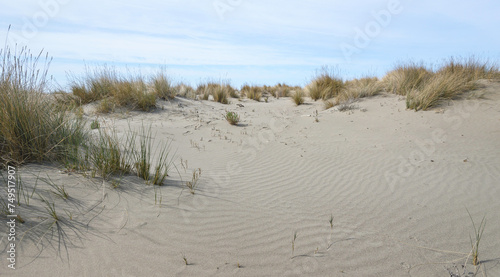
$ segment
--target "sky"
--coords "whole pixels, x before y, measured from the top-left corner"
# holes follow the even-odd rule
[[[238,87],[246,83],[253,85],[272,85],[279,83],[304,86],[325,66],[344,79],[372,76],[381,77],[398,63],[408,61],[422,61],[430,65],[441,63],[449,57],[468,57],[472,55],[495,62],[500,61],[500,0],[461,1],[409,0],[298,1],[226,0],[145,0],[141,1],[65,0],[8,1],[0,0],[0,38],[10,45],[27,46],[34,54],[45,50],[52,58],[49,71],[56,85],[64,89],[74,79],[84,75],[87,70],[108,65],[125,74],[149,74],[163,70],[176,82],[183,82],[194,86],[207,81],[224,81]]]

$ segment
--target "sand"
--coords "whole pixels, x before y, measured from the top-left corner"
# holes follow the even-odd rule
[[[467,209],[477,225],[486,215],[486,226],[480,245],[481,268],[475,268],[469,259],[466,273],[480,269],[480,276],[500,276],[500,83],[484,81],[480,98],[446,101],[432,111],[418,112],[406,110],[404,98],[392,95],[383,95],[359,100],[352,111],[340,112],[335,109],[324,110],[322,103],[306,99],[306,105],[297,106],[288,98],[269,98],[268,103],[233,99],[229,105],[178,98],[170,102],[159,102],[161,108],[151,113],[130,112],[98,117],[102,128],[113,128],[120,134],[127,130],[151,125],[157,142],[170,140],[177,167],[161,188],[146,185],[136,176],[126,176],[117,189],[97,178],[88,178],[53,166],[33,164],[19,168],[28,192],[34,185],[35,175],[51,178],[56,184],[64,184],[70,196],[67,201],[48,194],[62,220],[59,227],[47,232],[47,213],[40,201],[18,208],[27,222],[18,228],[18,239],[29,229],[18,245],[16,271],[7,268],[5,235],[1,242],[1,276],[448,276],[458,268],[460,272],[471,247],[469,237],[474,231]],[[198,167],[202,170],[199,186],[193,196],[184,184]],[[231,126],[222,118],[225,110],[236,111],[242,117],[239,126]],[[37,191],[49,188],[47,184],[38,181]],[[86,109],[88,118],[95,118],[90,105]],[[180,159],[188,161],[186,170],[180,164]],[[2,223],[2,234],[8,232]]]

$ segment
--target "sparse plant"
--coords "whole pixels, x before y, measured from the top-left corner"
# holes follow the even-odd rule
[[[40,178],[40,180],[41,180],[50,186],[54,189],[53,193],[63,199],[68,199],[69,197],[69,196],[64,187],[64,185],[58,186],[60,185],[55,184],[49,176],[48,174],[47,177],[48,178]]]
[[[232,125],[237,125],[240,119],[239,115],[235,112],[229,111],[227,111],[225,116],[224,116],[227,121]]]
[[[99,121],[96,119],[92,121],[90,127],[92,129],[98,129],[99,127]]]
[[[357,100],[353,98],[349,98],[344,102],[340,103],[337,107],[337,110],[341,112],[353,110],[358,108],[358,106],[354,104],[356,101]]]
[[[45,208],[47,212],[54,220],[53,224],[54,223],[57,223],[60,219],[56,212],[55,205],[54,203],[51,203],[40,195],[39,196],[41,200],[45,205]]]
[[[479,246],[485,227],[486,222],[485,217],[485,215],[482,219],[481,222],[477,228],[476,227],[475,223],[469,211],[467,209],[467,213],[468,213],[474,228],[475,239],[474,241],[470,235],[470,240],[472,249],[471,251],[473,260],[472,263],[476,266],[480,264],[479,255]]]
[[[297,231],[295,231],[293,235],[293,238],[291,244],[292,242],[292,256],[293,256],[295,248],[295,243],[297,236]]]
[[[336,99],[323,100],[325,101],[323,102],[325,110],[329,109],[339,104],[339,102],[338,98],[334,98]]]
[[[333,214],[331,214],[329,221],[331,229],[333,229]]]
[[[201,168],[196,169],[198,170],[193,170],[193,172],[191,181],[186,181],[186,183],[185,183],[189,190],[191,194],[195,194],[195,190],[198,184],[201,173],[202,173]]]
[[[187,258],[185,254],[182,254],[182,258],[184,262],[184,263],[186,266],[189,265]]]

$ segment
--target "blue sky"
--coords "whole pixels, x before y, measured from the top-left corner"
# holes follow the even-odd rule
[[[146,74],[164,67],[174,81],[194,85],[207,80],[229,80],[236,88],[245,83],[260,85],[282,82],[292,85],[306,85],[322,66],[330,66],[343,77],[348,79],[368,75],[382,76],[398,62],[411,60],[438,63],[451,56],[479,56],[496,62],[500,61],[500,1],[485,0],[471,1],[388,0],[378,1],[322,1],[200,0],[88,1],[66,0],[2,1],[0,12],[0,38],[5,39],[9,24],[12,24],[8,43],[28,46],[34,53],[44,49],[53,59],[49,72],[63,87],[68,83],[67,73],[79,76],[85,72],[85,66],[111,65],[120,70]]]

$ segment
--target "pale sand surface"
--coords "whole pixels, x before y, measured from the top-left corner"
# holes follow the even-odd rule
[[[485,82],[484,97],[473,100],[448,101],[432,111],[418,112],[406,110],[404,100],[395,95],[382,95],[357,102],[358,109],[348,112],[339,112],[335,108],[325,111],[321,102],[306,101],[307,105],[297,106],[288,98],[269,98],[269,103],[232,99],[231,105],[183,99],[160,103],[164,108],[151,113],[133,112],[100,117],[103,128],[115,128],[119,133],[151,124],[158,142],[171,138],[179,173],[174,170],[161,190],[162,203],[155,205],[155,189],[134,176],[125,177],[117,190],[106,184],[103,191],[101,178],[88,179],[78,174],[68,174],[53,166],[31,165],[20,168],[27,187],[33,187],[34,178],[30,173],[50,177],[56,184],[64,184],[70,196],[67,202],[49,194],[63,220],[59,232],[43,234],[44,229],[36,226],[46,215],[43,206],[35,202],[31,208],[19,208],[26,220],[19,232],[32,228],[19,244],[17,271],[6,270],[5,237],[1,243],[1,276],[449,276],[447,269],[464,263],[466,254],[471,250],[469,236],[474,231],[466,207],[478,225],[485,214],[487,221],[480,247],[480,258],[487,277],[500,275],[500,83]],[[180,181],[189,179],[192,169],[202,168],[201,184],[192,196]],[[231,126],[222,117],[225,110],[237,111],[241,117],[240,126]],[[187,172],[179,164],[180,158],[189,162]],[[292,239],[295,231],[298,235],[292,255]],[[38,182],[37,190],[47,189],[48,185]],[[184,265],[183,254],[191,265]],[[328,221],[333,214],[333,229]],[[466,269],[474,271],[470,261]]]

